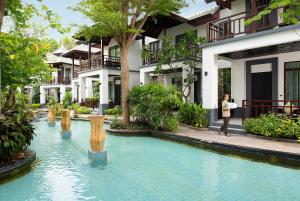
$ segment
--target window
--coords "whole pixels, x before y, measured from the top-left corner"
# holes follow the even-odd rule
[[[285,63],[285,99],[288,100],[300,100],[300,61],[296,61],[298,62],[291,62]]]
[[[172,80],[172,85],[177,88],[178,91],[182,91],[182,77],[173,77]]]
[[[93,97],[99,97],[100,88],[99,84],[101,83],[98,81],[92,81],[93,93]]]
[[[66,81],[70,81],[71,79],[71,69],[70,68],[66,68],[65,71],[65,79]]]
[[[109,57],[118,57],[119,59],[120,55],[120,49],[119,45],[114,45],[116,46],[109,47]]]

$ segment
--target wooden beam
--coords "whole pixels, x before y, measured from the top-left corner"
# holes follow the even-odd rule
[[[256,0],[251,0],[251,15],[252,17],[257,15],[257,9]],[[252,34],[254,32],[256,32],[256,21],[253,21],[251,24],[251,30]]]
[[[92,65],[91,60],[91,41],[89,41],[88,46],[88,63],[90,69],[91,67],[91,63]]]

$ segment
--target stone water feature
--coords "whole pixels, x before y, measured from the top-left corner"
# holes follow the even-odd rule
[[[71,137],[71,129],[70,131],[71,125],[70,110],[66,109],[63,109],[62,112],[61,127],[62,131],[61,129],[61,134],[64,139],[67,139]]]
[[[48,108],[48,125],[52,127],[56,126],[55,125],[56,117],[56,111],[55,107],[51,106],[49,107]]]
[[[104,128],[103,130],[104,120],[104,116],[102,116],[96,115],[98,116],[93,116],[89,117],[90,122],[91,126],[90,141],[90,146],[91,150],[88,151],[88,157],[92,160],[94,161],[106,163],[107,161],[107,151],[104,151],[105,135]]]

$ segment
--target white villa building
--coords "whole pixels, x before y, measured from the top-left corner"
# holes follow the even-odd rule
[[[121,105],[121,81],[120,74],[121,70],[120,61],[120,49],[116,42],[111,38],[99,38],[95,37],[88,46],[87,50],[83,51],[77,47],[64,53],[63,56],[66,57],[79,60],[79,67],[77,72],[77,76],[72,79],[72,88],[73,100],[80,103],[80,104],[99,109],[99,113],[103,114],[104,110],[108,108],[113,107],[116,105]],[[129,86],[130,90],[134,86],[139,84],[139,71],[138,67],[142,65],[141,50],[142,44],[140,40],[134,41],[129,50],[129,78],[130,76]]]
[[[156,39],[147,46],[149,46],[150,58],[146,59],[140,69],[140,80],[141,84],[146,84],[150,82],[156,81],[166,85],[174,85],[180,90],[184,90],[184,80],[187,78],[188,68],[180,58],[180,56],[174,56],[171,66],[167,65],[162,65],[163,73],[159,74],[156,71],[159,51],[163,44],[163,38],[165,37],[171,40],[171,45],[177,46],[184,37],[186,33],[192,31],[196,33],[197,37],[206,37],[206,23],[210,21],[218,18],[219,9],[214,9],[190,18],[186,18],[175,13],[172,13],[168,16],[160,16],[154,20],[150,18],[146,23],[143,28],[145,31],[142,35]],[[202,103],[202,55],[199,46],[195,45],[191,45],[189,48],[193,59],[197,62],[197,66],[194,71],[195,81],[192,85],[192,89],[189,98],[189,102]],[[223,60],[219,63],[223,68],[230,67],[230,62]]]
[[[284,24],[280,14],[283,13],[285,8],[280,8],[265,16],[260,20],[249,25],[245,25],[245,20],[254,15],[266,7],[269,1],[259,0],[229,0],[225,1],[216,1],[220,8],[219,19],[212,21],[207,24],[207,35],[208,43],[201,46],[203,55],[202,54],[203,98],[203,106],[212,111],[211,120],[213,126],[219,126],[213,123],[218,119],[217,111],[220,104],[217,100],[224,94],[218,94],[218,69],[222,68],[220,60],[226,60],[231,63],[230,67],[231,77],[230,92],[231,96],[238,105],[238,107],[234,112],[234,116],[243,119],[247,117],[255,117],[262,113],[275,112],[283,112],[292,115],[292,113],[299,113],[300,91],[300,24],[294,25],[288,25]],[[241,121],[236,121],[235,124],[241,124]],[[208,4],[214,0],[206,0]]]
[[[72,60],[68,58],[62,57],[62,54],[68,51],[64,48],[63,44],[59,49],[47,55],[46,62],[47,63],[53,68],[52,76],[53,78],[50,82],[42,84],[40,87],[40,104],[43,105],[47,104],[49,96],[51,96],[55,97],[58,102],[62,101],[66,91],[71,91],[72,89],[71,83],[72,75],[74,75],[74,66],[78,66],[79,64],[78,60],[72,61]]]
[[[242,120],[248,117],[255,117],[263,113],[274,112],[282,112],[290,114],[300,113],[300,25],[288,25],[284,24],[280,14],[284,12],[284,8],[280,8],[265,16],[260,20],[249,25],[244,22],[266,7],[268,0],[228,0],[224,1],[217,1],[217,8],[190,18],[186,18],[174,13],[167,16],[159,16],[155,19],[148,19],[143,28],[144,32],[134,41],[129,50],[129,59],[130,78],[129,88],[155,81],[168,85],[174,85],[181,89],[186,75],[186,67],[174,54],[173,66],[177,67],[171,71],[169,66],[163,66],[163,73],[157,75],[155,70],[157,65],[158,52],[162,45],[163,36],[168,36],[175,47],[187,31],[195,31],[198,37],[206,37],[207,43],[200,46],[202,53],[194,56],[198,64],[194,72],[196,80],[189,98],[189,102],[202,103],[203,107],[211,111],[211,128],[213,129],[219,126],[220,112],[220,102],[224,93],[228,93],[238,106],[233,112],[234,121],[230,124],[232,131],[240,132],[242,125]],[[41,85],[41,103],[45,105],[48,95],[52,94],[61,100],[66,90],[72,90],[73,100],[87,106],[99,108],[100,115],[105,109],[120,104],[121,100],[120,61],[120,49],[115,41],[109,37],[100,38],[95,36],[88,45],[80,45],[68,51],[62,48],[49,56],[48,63],[58,69],[54,74],[55,78],[51,84]],[[142,59],[142,50],[149,45],[150,58]],[[215,0],[206,0],[207,4]]]

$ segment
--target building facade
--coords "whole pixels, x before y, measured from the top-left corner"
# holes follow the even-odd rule
[[[212,21],[207,24],[207,33],[208,43],[201,46],[203,53],[202,57],[203,61],[203,106],[212,111],[212,122],[217,121],[220,103],[219,101],[223,94],[219,94],[219,76],[218,72],[221,67],[220,60],[226,60],[231,63],[229,70],[230,76],[229,90],[227,91],[238,105],[238,107],[234,112],[234,117],[244,119],[248,117],[256,117],[262,113],[279,112],[291,115],[299,112],[300,88],[300,79],[299,75],[300,69],[300,25],[289,25],[284,23],[281,15],[286,8],[280,8],[265,16],[260,20],[250,24],[246,24],[246,20],[254,16],[268,5],[268,1],[258,0],[230,0],[223,2],[217,2],[221,8],[219,19]]]

